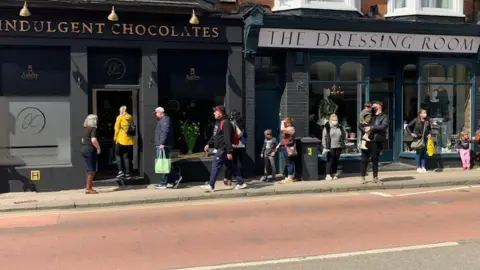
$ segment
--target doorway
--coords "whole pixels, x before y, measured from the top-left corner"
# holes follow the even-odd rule
[[[371,80],[370,84],[370,88],[369,99],[372,101],[382,101],[383,105],[383,112],[387,114],[389,118],[389,124],[387,132],[387,138],[383,145],[383,150],[381,155],[378,161],[385,162],[389,162],[393,161],[394,151],[394,142],[393,138],[394,134],[394,111],[394,86],[395,86],[393,78],[380,78],[378,79]]]
[[[127,111],[132,115],[134,123],[136,124],[138,129],[138,89],[92,89],[92,99],[93,113],[98,115],[99,121],[97,131],[97,135],[100,146],[102,150],[102,154],[98,158],[98,172],[96,178],[97,180],[115,178],[118,172],[115,160],[114,147],[114,140],[113,142],[115,120],[119,113],[119,108],[124,105],[127,107]],[[132,166],[135,175],[138,171],[139,166],[138,161],[138,134],[135,139],[135,145],[133,153]]]

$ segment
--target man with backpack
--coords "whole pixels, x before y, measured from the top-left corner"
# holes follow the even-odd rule
[[[246,187],[244,180],[239,171],[237,166],[232,161],[233,145],[232,141],[234,134],[234,128],[228,117],[226,117],[225,106],[220,105],[213,108],[216,121],[212,136],[204,148],[206,153],[211,146],[213,146],[214,160],[213,158],[209,182],[207,185],[202,186],[200,187],[208,192],[214,192],[216,180],[221,169],[225,165],[232,172],[232,176],[236,178],[237,183],[234,189],[242,189]]]

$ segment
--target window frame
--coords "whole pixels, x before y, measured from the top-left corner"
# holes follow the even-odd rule
[[[417,86],[417,100],[419,101],[422,93],[422,87],[426,85],[468,86],[470,87],[470,130],[470,137],[475,135],[475,94],[475,89],[476,82],[474,66],[470,60],[465,60],[459,59],[455,61],[429,58],[430,59],[421,59],[415,64],[417,68],[416,75],[416,82],[403,83],[403,68],[408,65],[403,65],[402,71],[401,106],[400,104],[402,119],[403,122],[404,108],[404,92],[405,86]],[[438,64],[444,66],[445,77],[447,77],[449,68],[459,65],[464,65],[469,71],[470,82],[431,82],[425,83],[422,79],[422,71],[424,67],[430,64]],[[403,148],[403,140],[404,134],[402,129],[401,136],[402,145],[400,147],[399,157],[404,158],[414,158],[416,153],[405,152]],[[459,154],[455,152],[443,152],[434,154],[439,157],[443,158],[458,158]],[[420,108],[420,102],[417,103],[417,112]],[[473,150],[473,141],[470,146]]]
[[[356,11],[362,15],[361,8],[361,0],[343,0],[343,2],[332,2],[322,1],[311,3],[312,0],[294,0],[287,6],[281,6],[281,0],[275,0],[274,5],[272,11],[280,11],[305,8],[303,9],[316,9],[331,10],[352,11]]]
[[[313,65],[318,62],[328,62],[335,65],[335,80],[312,80],[310,73],[309,76],[309,85],[316,84],[323,84],[342,85],[347,85],[345,84],[354,85],[361,85],[363,89],[363,93],[362,93],[364,100],[368,100],[369,98],[370,83],[369,70],[369,58],[359,57],[351,57],[347,58],[339,57],[312,57],[309,63],[309,72],[310,72]],[[363,69],[363,76],[362,80],[356,80],[352,81],[344,80],[340,80],[340,72],[342,65],[347,63],[357,63],[362,65]],[[340,160],[357,160],[361,158],[361,153],[359,152],[357,153],[342,153],[340,156]],[[326,156],[319,153],[318,158],[322,160],[326,160]],[[309,91],[311,91],[311,87],[309,87]],[[362,103],[359,107],[362,108]],[[309,105],[310,103],[310,96],[309,98]],[[357,117],[357,123],[358,121],[358,116]],[[361,112],[359,110],[358,114]],[[358,130],[357,135],[358,137]]]
[[[421,0],[405,0],[406,5],[402,8],[395,8],[395,1],[399,0],[388,0],[387,7],[387,12],[383,17],[395,17],[417,15],[436,16],[457,17],[465,18],[464,9],[464,5],[463,1],[459,0],[452,0],[452,8],[437,8],[421,7]]]

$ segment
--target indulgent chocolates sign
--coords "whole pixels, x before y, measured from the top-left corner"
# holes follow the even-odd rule
[[[22,20],[0,20],[0,34],[13,32],[22,33],[68,34],[83,35],[104,35],[127,36],[152,37],[188,37],[195,38],[216,39],[220,36],[218,27],[206,26],[186,26],[154,24],[111,23],[97,22],[92,22],[60,21],[60,22],[41,20],[36,21]]]

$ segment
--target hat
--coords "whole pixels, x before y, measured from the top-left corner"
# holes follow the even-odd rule
[[[224,105],[223,107],[223,105],[219,105],[215,107],[213,107],[214,112],[215,111],[218,111],[222,113],[224,116],[226,112]]]
[[[165,112],[164,108],[162,107],[157,107],[154,111],[154,113],[160,112],[161,113]]]

